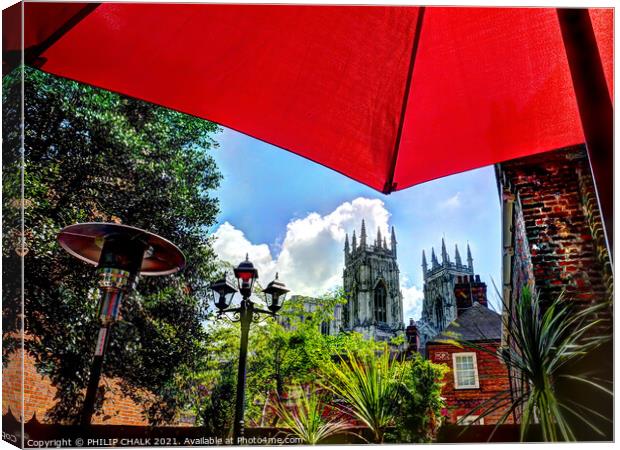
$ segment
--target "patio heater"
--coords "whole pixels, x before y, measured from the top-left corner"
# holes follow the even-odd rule
[[[173,244],[160,236],[134,227],[112,223],[82,223],[68,226],[59,232],[58,239],[61,247],[73,256],[95,266],[97,270],[100,295],[99,316],[100,327],[98,335],[80,422],[83,426],[91,424],[94,407],[105,355],[110,338],[112,326],[118,318],[122,300],[135,286],[138,275],[151,276],[168,275],[176,272],[185,266],[185,258],[182,252]]]

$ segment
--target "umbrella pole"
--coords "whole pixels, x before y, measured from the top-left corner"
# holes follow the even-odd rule
[[[604,227],[609,256],[613,265],[613,108],[592,23],[588,9],[578,9],[558,8],[557,13],[572,79],[585,138],[589,160]]]

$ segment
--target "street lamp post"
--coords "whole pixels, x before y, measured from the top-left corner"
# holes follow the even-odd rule
[[[286,295],[289,291],[284,284],[278,280],[278,276],[262,291],[266,296],[268,310],[264,310],[255,306],[254,302],[250,299],[254,283],[258,277],[258,272],[246,255],[246,260],[239,264],[234,270],[235,277],[242,297],[239,307],[235,308],[229,308],[233,297],[237,290],[225,277],[211,284],[210,288],[215,294],[215,305],[218,309],[218,319],[226,313],[232,313],[235,318],[230,320],[240,323],[241,332],[239,361],[237,378],[236,393],[235,416],[233,428],[234,444],[241,444],[244,433],[245,390],[247,354],[249,330],[251,323],[258,320],[261,315],[274,317],[281,307]]]
[[[58,234],[59,244],[70,254],[97,267],[100,295],[99,317],[100,327],[98,335],[80,422],[83,427],[90,424],[94,410],[99,383],[106,351],[109,343],[113,324],[117,321],[122,300],[135,286],[138,275],[152,276],[169,274],[179,271],[185,264],[184,255],[174,244],[159,236],[137,228],[113,223],[85,223],[68,226]]]

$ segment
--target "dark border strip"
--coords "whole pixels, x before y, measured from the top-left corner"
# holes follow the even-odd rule
[[[610,258],[613,262],[613,187],[614,181],[613,166],[613,108],[594,31],[588,9],[579,9],[557,8],[557,13],[582,125],[586,142],[586,146],[600,210],[603,220]]]

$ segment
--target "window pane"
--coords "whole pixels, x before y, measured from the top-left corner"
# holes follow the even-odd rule
[[[469,355],[465,355],[467,356],[457,356],[456,359],[456,363],[457,369],[473,369],[473,356]]]
[[[475,379],[474,372],[472,371],[458,371],[457,373],[457,377],[458,385],[461,386],[475,386]]]
[[[455,367],[454,367],[456,378],[456,383],[457,387],[476,387],[474,356],[472,355],[455,355],[455,361],[454,359]]]

